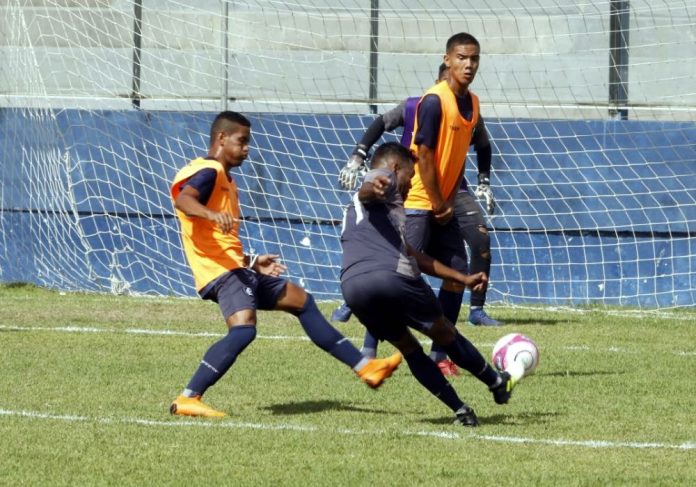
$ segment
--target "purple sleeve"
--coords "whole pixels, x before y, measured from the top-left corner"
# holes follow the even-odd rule
[[[197,172],[183,184],[182,183],[181,189],[187,186],[190,186],[194,188],[199,192],[199,196],[198,200],[201,204],[206,205],[214,188],[217,175],[216,169],[206,168]]]
[[[438,96],[434,94],[427,94],[421,101],[417,111],[418,125],[418,129],[416,133],[414,141],[416,145],[424,145],[431,149],[435,149],[437,145],[439,134],[439,128],[442,115],[440,100]]]

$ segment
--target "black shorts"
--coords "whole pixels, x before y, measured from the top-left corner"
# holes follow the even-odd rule
[[[470,226],[480,227],[481,226],[486,227],[486,223],[484,219],[481,207],[475,197],[467,191],[459,191],[455,197],[454,211],[460,230],[462,230]]]
[[[426,254],[446,265],[462,273],[467,273],[467,255],[457,219],[453,218],[445,225],[441,225],[436,222],[431,212],[413,214],[407,213],[405,233],[406,241],[417,250]]]
[[[433,323],[442,313],[439,301],[428,284],[421,278],[410,278],[391,271],[376,271],[351,277],[341,283],[342,292],[346,303],[355,315],[375,338],[391,341],[402,338],[408,327],[421,331],[431,328]]]
[[[246,309],[274,310],[281,294],[288,282],[284,279],[258,274],[246,268],[238,268],[224,274],[205,287],[201,292],[201,298],[217,302],[225,319],[237,312]]]

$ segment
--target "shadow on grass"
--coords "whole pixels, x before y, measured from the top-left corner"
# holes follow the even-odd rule
[[[276,415],[292,415],[317,413],[325,411],[342,411],[363,412],[387,414],[387,411],[370,408],[366,408],[354,406],[337,401],[322,400],[324,401],[306,401],[275,404],[262,408],[269,411]]]
[[[526,412],[515,414],[497,414],[486,416],[477,415],[479,420],[480,425],[492,425],[496,424],[515,425],[527,425],[547,422],[549,420],[559,416],[559,413],[551,412]],[[423,419],[421,422],[436,425],[453,425],[454,421],[454,415],[445,417]],[[456,425],[466,431],[485,433],[476,428],[472,428]]]

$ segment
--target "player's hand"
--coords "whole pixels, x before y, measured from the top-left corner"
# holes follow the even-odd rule
[[[472,292],[479,293],[483,292],[486,290],[488,283],[488,278],[485,272],[480,272],[472,275],[461,275],[460,283],[469,288]]]
[[[287,267],[276,260],[281,256],[274,254],[263,254],[258,256],[254,265],[253,270],[260,274],[276,277],[284,273],[287,269]]]
[[[370,189],[373,197],[378,200],[384,201],[386,192],[385,191],[390,184],[390,180],[387,176],[379,175],[374,178],[371,182]]]
[[[209,219],[217,224],[221,232],[226,234],[231,233],[238,227],[239,220],[229,213],[223,212],[211,212]]]
[[[441,225],[444,225],[448,223],[454,215],[453,206],[448,202],[446,202],[437,208],[433,210],[433,216],[436,222]]]
[[[346,165],[339,171],[339,183],[342,188],[351,191],[355,190],[358,184],[359,179],[367,172],[365,162],[368,156],[368,148],[361,144],[359,144],[354,150]]]
[[[486,177],[479,177],[479,183],[474,193],[477,198],[481,199],[485,199],[487,213],[490,215],[494,213],[496,206],[495,198],[492,191],[490,187],[489,179]]]

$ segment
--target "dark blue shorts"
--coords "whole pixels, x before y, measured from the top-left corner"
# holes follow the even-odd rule
[[[224,274],[202,289],[200,294],[202,298],[216,302],[219,306],[225,319],[237,312],[246,309],[274,310],[281,294],[284,290],[287,283],[285,279],[258,274],[246,268],[238,268]]]
[[[414,248],[434,258],[448,266],[463,273],[467,273],[467,255],[457,219],[453,218],[445,225],[438,224],[430,212],[415,214],[407,213],[405,233],[406,241]]]
[[[355,315],[374,337],[383,340],[397,340],[403,337],[408,327],[421,331],[429,329],[433,323],[442,313],[439,301],[428,284],[421,278],[410,278],[391,271],[375,271],[351,277],[341,283],[342,292],[346,303]]]

